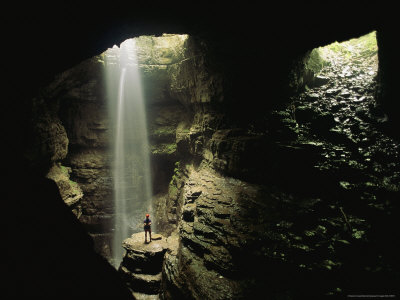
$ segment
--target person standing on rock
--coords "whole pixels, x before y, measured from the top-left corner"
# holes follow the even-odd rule
[[[149,214],[146,214],[146,219],[144,221],[145,240],[145,243],[147,243],[147,232],[149,232],[150,243],[152,241],[151,234],[151,219],[149,218]]]

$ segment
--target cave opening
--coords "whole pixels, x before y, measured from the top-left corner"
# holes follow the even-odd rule
[[[336,72],[339,78],[352,78],[360,80],[364,78],[363,74],[376,75],[378,68],[378,47],[376,37],[376,31],[371,32],[362,36],[341,42],[334,41],[336,42],[316,48],[311,51],[309,60],[307,63],[308,68],[314,72],[318,76],[332,77]],[[315,82],[315,85],[321,84],[322,79],[320,82]]]
[[[306,57],[304,65],[304,75],[302,84],[303,90],[294,101],[293,110],[293,116],[300,125],[311,125],[313,119],[317,118],[313,114],[320,113],[324,121],[319,125],[330,129],[330,134],[346,134],[356,143],[369,140],[365,130],[371,120],[378,127],[384,127],[389,118],[377,102],[376,98],[379,62],[378,57],[378,48],[375,30],[365,35],[342,42],[337,42],[311,50]],[[315,127],[312,131],[316,132],[323,129]]]
[[[159,37],[144,36],[125,40],[119,47],[115,45],[103,54],[106,85],[106,93],[110,125],[110,145],[112,160],[113,199],[114,207],[114,221],[112,229],[111,260],[115,267],[118,268],[124,253],[122,246],[123,240],[129,237],[134,233],[141,231],[141,222],[146,214],[154,215],[153,202],[153,189],[151,169],[151,153],[148,130],[147,111],[146,102],[154,101],[155,90],[163,91],[157,95],[159,101],[167,102],[165,88],[169,75],[164,73],[168,72],[168,67],[184,57],[183,49],[187,35],[165,34]],[[152,72],[158,76],[158,82],[154,82],[154,78],[149,78]],[[153,236],[157,229],[157,224],[155,221],[152,225]],[[174,152],[174,145],[169,145],[170,152]],[[156,178],[154,185],[159,185]],[[151,119],[149,123],[155,123]]]
[[[307,256],[314,252],[318,258],[327,257],[333,254],[335,258],[321,259],[321,269],[340,274],[330,281],[340,280],[339,288],[329,288],[326,293],[332,295],[350,291],[361,290],[366,281],[371,282],[371,290],[391,285],[387,279],[391,276],[391,269],[384,267],[382,256],[393,263],[394,252],[385,248],[390,240],[384,235],[386,223],[396,222],[392,215],[396,205],[394,200],[397,196],[400,167],[398,163],[400,146],[398,140],[386,132],[389,126],[388,112],[383,109],[376,96],[379,85],[379,74],[382,70],[378,63],[378,49],[375,31],[364,36],[341,43],[336,42],[327,46],[311,50],[298,59],[294,69],[297,75],[292,81],[298,88],[290,98],[289,102],[268,112],[264,123],[257,124],[274,142],[278,155],[269,149],[264,152],[274,157],[275,161],[269,165],[270,170],[265,172],[268,184],[273,183],[281,190],[292,195],[295,203],[309,203],[314,207],[308,216],[300,217],[301,213],[296,213],[296,220],[291,225],[297,233],[320,222],[322,227],[316,230],[331,231],[331,240],[326,247],[318,243],[304,248]],[[353,278],[342,276],[344,274],[357,273],[360,279],[359,286],[354,287]],[[316,273],[318,268],[311,267],[302,262],[297,266]],[[305,235],[297,240],[308,241],[308,236],[315,235],[306,229]],[[364,248],[374,249],[361,257],[356,256]],[[385,279],[381,280],[372,270],[379,270]],[[345,255],[341,243],[349,246]],[[280,221],[277,225],[280,229],[285,225]],[[255,134],[262,132],[253,126]],[[335,239],[340,236],[344,239],[339,241]],[[299,259],[294,254],[293,261]]]
[[[336,41],[328,45],[316,48],[311,51],[305,65],[306,76],[304,84],[305,91],[308,91],[308,100],[319,98],[319,93],[328,100],[330,109],[334,110],[338,110],[340,106],[345,106],[346,102],[351,103],[368,103],[372,105],[372,101],[375,95],[378,67],[379,67],[378,56],[378,47],[376,37],[376,30],[360,37],[341,42]],[[346,110],[352,110],[352,106],[347,106]]]

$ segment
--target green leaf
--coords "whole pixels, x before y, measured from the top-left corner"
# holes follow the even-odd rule
[[[341,242],[345,244],[350,244],[350,242],[346,240],[338,240],[336,241]]]

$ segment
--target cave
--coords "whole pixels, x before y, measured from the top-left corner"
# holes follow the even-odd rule
[[[4,81],[3,96],[4,203],[2,223],[5,229],[2,297],[9,298],[31,297],[69,299],[249,299],[296,299],[332,297],[397,297],[400,278],[396,229],[399,225],[400,164],[399,105],[397,100],[398,64],[396,49],[396,20],[379,6],[345,7],[295,5],[292,9],[264,10],[250,6],[200,5],[191,9],[169,3],[155,8],[143,4],[123,10],[112,7],[77,7],[65,4],[54,10],[39,6],[10,9],[8,17],[2,20],[3,41],[10,46],[2,48]],[[126,111],[126,119],[142,120],[146,125],[134,136],[138,123],[124,127],[123,145],[131,153],[130,142],[142,145],[147,158],[131,155],[117,162],[118,111]],[[118,182],[126,177],[134,183],[122,189],[128,205],[142,203],[133,207],[127,231],[119,231],[115,201]],[[140,93],[145,101],[140,106],[117,108],[116,103],[138,91],[132,72],[140,73]],[[154,241],[145,245],[142,220],[149,210],[153,221]],[[119,176],[116,170],[118,164],[127,165]]]

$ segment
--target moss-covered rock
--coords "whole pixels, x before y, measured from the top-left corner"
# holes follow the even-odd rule
[[[160,144],[151,146],[151,153],[154,155],[170,155],[175,153],[177,149],[177,145],[174,143],[170,143],[172,144]]]
[[[44,97],[39,97],[34,99],[30,103],[31,112],[29,128],[29,135],[26,141],[26,150],[24,154],[24,159],[28,161],[32,168],[40,169],[44,176],[53,164],[54,163],[63,159],[67,156],[69,141],[66,131],[58,115],[57,116],[58,103],[52,103]]]
[[[47,175],[47,177],[55,181],[59,189],[61,196],[64,201],[72,210],[75,215],[79,218],[82,214],[82,210],[80,202],[83,196],[83,192],[77,182],[72,181],[70,178],[71,168],[63,166],[59,163],[54,164]]]
[[[318,49],[314,49],[310,52],[309,59],[306,64],[306,68],[312,71],[314,74],[318,74],[325,65],[330,64],[322,58]]]

